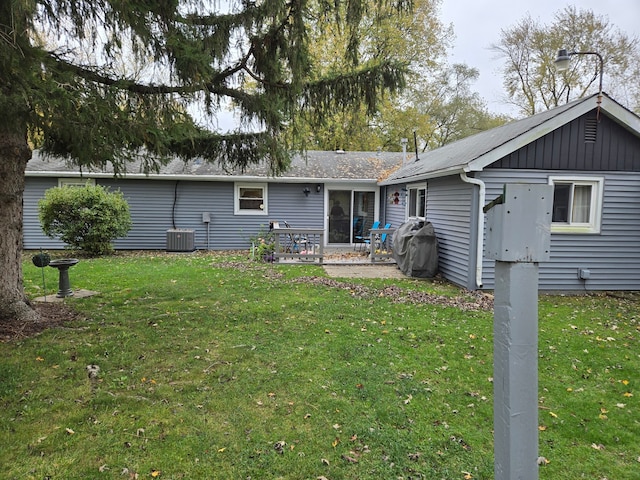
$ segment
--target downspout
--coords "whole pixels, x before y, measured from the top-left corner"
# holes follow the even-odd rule
[[[460,173],[460,177],[464,182],[479,186],[477,221],[476,254],[476,265],[475,269],[476,277],[475,281],[477,289],[483,286],[482,279],[484,228],[484,215],[483,208],[485,203],[486,191],[485,183],[479,179],[467,177],[466,172]]]

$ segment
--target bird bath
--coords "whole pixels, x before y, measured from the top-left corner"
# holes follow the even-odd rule
[[[59,298],[62,298],[73,295],[73,292],[70,287],[69,274],[68,272],[69,268],[77,264],[80,261],[77,259],[68,258],[70,259],[59,259],[50,261],[49,266],[55,268],[59,269],[59,289],[56,296]]]

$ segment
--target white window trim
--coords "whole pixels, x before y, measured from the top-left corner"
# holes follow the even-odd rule
[[[425,199],[427,187],[426,183],[417,183],[413,184],[406,185],[406,201],[405,218],[411,219],[426,220],[426,215],[423,217],[419,217],[414,215],[410,215],[411,205],[411,190],[425,190]],[[418,211],[417,204],[413,206],[416,207],[416,211]],[[416,195],[416,202],[419,197],[419,195]],[[424,208],[426,209],[426,205]]]
[[[58,178],[58,187],[63,187],[67,186],[74,187],[95,186],[95,179],[91,178]]]
[[[602,208],[604,188],[604,177],[578,176],[550,176],[548,179],[548,184],[553,186],[557,183],[571,183],[575,185],[588,185],[592,186],[592,192],[590,208],[590,221],[586,223],[551,223],[551,233],[584,234],[589,234],[600,233],[601,227]]]
[[[234,187],[234,215],[268,215],[268,183],[236,183]],[[240,188],[262,188],[263,192],[263,201],[261,209],[240,209]]]

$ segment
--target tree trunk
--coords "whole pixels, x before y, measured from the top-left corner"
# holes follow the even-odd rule
[[[23,221],[23,197],[25,182],[25,173],[26,165],[31,156],[31,151],[27,143],[25,134],[14,131],[0,130],[0,229],[0,305],[0,322],[4,324],[11,323],[21,323],[39,320],[39,316],[30,305],[24,293],[22,274]]]

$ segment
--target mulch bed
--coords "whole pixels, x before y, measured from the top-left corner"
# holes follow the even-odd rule
[[[0,342],[8,342],[34,336],[47,329],[62,326],[66,323],[74,320],[78,320],[84,317],[62,302],[38,302],[31,305],[40,314],[41,320],[38,322],[24,322],[20,323],[14,322],[0,322]]]

